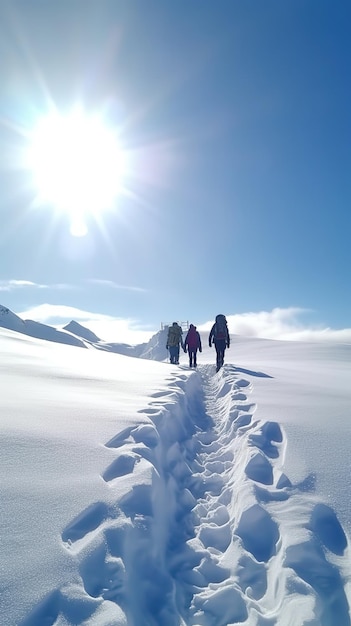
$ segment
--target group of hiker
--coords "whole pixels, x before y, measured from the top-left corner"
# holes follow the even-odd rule
[[[188,352],[190,368],[197,368],[197,351],[202,352],[202,345],[200,335],[195,325],[190,324],[185,340],[183,342],[183,335],[181,326],[177,322],[173,322],[172,326],[169,327],[168,332],[166,348],[169,351],[171,364],[179,364],[179,360],[180,346],[185,352]],[[216,351],[216,372],[222,367],[224,360],[225,350],[230,347],[230,338],[226,318],[222,313],[216,316],[215,321],[211,329],[208,340],[210,348],[214,344]]]

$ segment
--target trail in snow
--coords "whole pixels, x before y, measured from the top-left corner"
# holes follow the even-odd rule
[[[251,385],[242,371],[227,364],[216,376],[212,365],[204,365],[191,375],[180,368],[178,374],[170,376],[168,392],[156,392],[151,403],[143,412],[151,421],[119,432],[105,445],[115,452],[115,458],[100,476],[111,487],[111,502],[94,502],[62,531],[61,543],[77,562],[77,584],[54,590],[23,622],[20,626],[66,626],[71,624],[89,626],[225,626],[239,623],[255,626],[292,624],[284,614],[294,615],[295,625],[350,626],[348,607],[342,580],[343,555],[347,546],[346,537],[332,509],[310,497],[311,481],[293,486],[282,470],[287,442],[279,423],[255,421],[255,404],[250,402]],[[126,494],[116,502],[113,498],[114,481],[124,481]],[[299,527],[288,517],[292,498],[298,513]]]

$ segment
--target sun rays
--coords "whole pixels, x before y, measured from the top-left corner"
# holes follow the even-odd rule
[[[86,219],[91,215],[98,216],[101,212],[114,207],[117,197],[121,190],[126,159],[115,132],[106,125],[99,115],[87,115],[81,108],[77,108],[66,117],[55,113],[41,118],[31,134],[28,161],[28,165],[33,174],[34,181],[37,191],[37,203],[42,204],[47,203],[68,215],[71,226],[71,233],[76,236],[81,236],[87,233]]]

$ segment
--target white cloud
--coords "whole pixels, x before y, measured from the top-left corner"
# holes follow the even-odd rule
[[[9,280],[0,280],[0,291],[4,291],[8,292],[17,289],[29,288],[36,289],[50,289],[54,290],[67,289],[77,289],[81,288],[76,285],[60,283],[46,284],[37,283],[29,280],[19,279],[11,279]],[[133,292],[146,293],[146,289],[141,287],[129,285],[122,285],[110,280],[102,279],[88,279],[86,282],[97,286],[110,288],[116,290],[121,290]]]
[[[41,288],[45,286],[37,284],[31,281],[23,280],[1,280],[0,283],[0,291],[10,291],[14,289],[17,289],[25,287],[30,287]]]
[[[147,290],[141,287],[124,285],[121,285],[110,280],[102,279],[89,279],[87,282],[100,286],[113,288],[114,289],[130,291],[145,293]]]
[[[227,319],[230,333],[242,336],[294,341],[329,341],[341,343],[351,343],[351,328],[339,329],[332,329],[328,327],[308,325],[302,322],[301,317],[307,314],[308,310],[295,307],[288,308],[276,308],[271,311],[250,312],[241,314],[227,315]],[[63,305],[43,304],[17,314],[22,318],[31,319],[44,323],[63,326],[73,319],[90,329],[103,340],[111,342],[120,342],[132,344],[139,344],[147,341],[160,329],[147,327],[137,320],[130,318],[123,319],[108,315],[94,313],[77,308]],[[203,341],[213,325],[213,320],[198,326],[198,330],[204,334]]]
[[[102,314],[94,313],[77,308],[63,305],[43,304],[18,313],[22,319],[30,319],[51,325],[60,325],[60,327],[66,325],[69,321],[74,320],[93,331],[100,339],[110,342],[121,342],[134,345],[147,342],[150,338],[158,329],[147,329],[135,319],[124,319]]]
[[[309,310],[294,307],[288,308],[275,308],[271,311],[250,312],[241,314],[227,315],[228,326],[230,333],[250,337],[256,337],[279,340],[302,341],[331,341],[345,343],[351,343],[351,328],[340,329],[338,330],[320,326],[307,325],[299,319],[303,314],[309,313]],[[198,327],[200,330],[209,331],[214,321],[210,321]]]
[[[36,283],[32,281],[15,279],[9,280],[0,280],[0,291],[11,291],[15,289],[29,288],[40,289],[70,289],[74,287],[66,284],[54,284],[48,285],[44,284]]]

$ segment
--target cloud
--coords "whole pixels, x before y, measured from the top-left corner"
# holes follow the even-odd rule
[[[118,284],[113,281],[104,279],[90,279],[86,282],[100,286],[107,287],[109,287],[115,289],[131,291],[145,293],[147,292],[147,290],[143,288],[134,286],[130,286],[122,285]]]
[[[232,315],[227,315],[228,326],[230,333],[245,336],[280,340],[301,341],[330,341],[344,343],[351,343],[351,328],[339,329],[333,329],[319,325],[307,325],[301,321],[301,317],[312,311],[296,307],[288,308],[275,308],[271,311],[252,312]],[[198,327],[200,330],[209,331],[214,321],[210,321]]]
[[[37,283],[31,281],[25,280],[12,279],[10,280],[0,280],[0,291],[4,291],[8,292],[17,289],[29,288],[42,289],[72,289],[73,286],[65,284],[53,284],[49,285]]]
[[[11,279],[9,280],[0,280],[0,291],[4,291],[8,292],[17,289],[31,288],[33,289],[72,290],[72,289],[76,290],[83,287],[78,287],[77,285],[60,283],[48,284],[42,284],[27,280],[17,279]],[[92,284],[97,286],[111,288],[111,289],[142,293],[147,293],[146,289],[141,287],[128,285],[121,285],[110,280],[102,279],[88,279],[85,283]]]
[[[321,326],[306,325],[301,318],[311,312],[305,309],[294,307],[288,308],[275,308],[270,311],[251,312],[232,315],[227,315],[228,326],[231,334],[235,334],[241,336],[294,341],[328,341],[342,343],[351,343],[351,328],[339,329],[339,330]],[[147,327],[137,320],[130,318],[123,319],[104,314],[94,313],[77,308],[63,305],[43,304],[17,314],[24,319],[32,319],[40,322],[62,327],[73,319],[90,329],[104,341],[127,343],[134,345],[146,342],[160,329]],[[198,330],[204,334],[210,331],[214,320],[198,325]]]
[[[23,280],[1,280],[0,283],[0,291],[10,291],[16,289],[24,288],[28,287],[43,288],[47,287],[44,285],[38,284],[31,281]]]
[[[146,328],[136,320],[127,318],[127,319],[118,318],[111,316],[87,311],[74,307],[62,305],[43,304],[18,313],[22,319],[31,319],[39,322],[61,327],[67,324],[69,321],[74,320],[93,331],[98,337],[105,341],[112,342],[126,343],[134,345],[143,343],[148,341],[159,329],[154,329]]]

